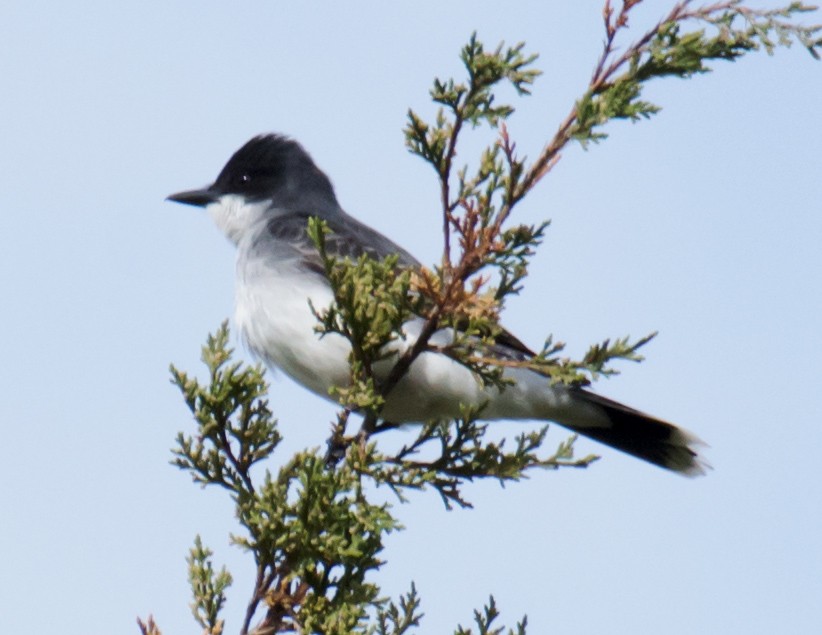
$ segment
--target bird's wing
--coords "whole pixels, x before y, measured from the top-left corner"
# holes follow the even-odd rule
[[[399,265],[403,267],[420,267],[421,263],[410,254],[388,238],[347,214],[339,216],[335,214],[332,219],[326,219],[330,231],[325,235],[326,250],[328,254],[340,258],[356,259],[365,254],[377,260],[393,254],[399,255]],[[309,219],[317,214],[306,212],[298,212],[280,216],[269,221],[267,228],[268,235],[276,240],[286,242],[298,252],[303,265],[318,274],[325,276],[325,268],[317,249],[306,231]],[[535,353],[511,333],[504,329],[496,336],[493,345],[483,347],[485,354],[511,360],[523,360],[533,357]]]
[[[326,219],[330,231],[325,236],[326,251],[330,255],[341,259],[347,257],[354,260],[365,254],[377,260],[393,254],[399,255],[399,265],[406,267],[418,267],[422,264],[407,252],[386,237],[351,217],[346,215],[339,218],[335,216],[332,220]],[[299,252],[304,265],[313,271],[324,275],[325,271],[321,258],[316,247],[306,232],[309,219],[313,216],[323,216],[307,212],[297,212],[275,217],[268,222],[267,230],[269,237],[288,243]]]

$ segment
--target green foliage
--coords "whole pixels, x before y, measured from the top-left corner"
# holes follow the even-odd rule
[[[466,82],[436,79],[430,92],[431,100],[443,106],[438,112],[435,124],[429,125],[411,109],[408,113],[409,122],[406,131],[406,142],[410,150],[430,163],[441,176],[448,174],[455,149],[456,138],[465,122],[475,126],[486,123],[494,128],[514,112],[514,108],[506,104],[496,105],[493,87],[506,79],[520,95],[529,94],[529,88],[541,72],[530,67],[537,55],[522,55],[523,43],[504,49],[501,43],[494,52],[486,52],[474,33],[459,55],[469,75]]]
[[[506,449],[506,439],[497,442],[484,439],[489,425],[478,422],[479,412],[464,407],[462,416],[453,421],[432,421],[421,426],[416,438],[392,455],[381,454],[373,443],[356,450],[350,450],[348,461],[352,468],[371,478],[375,483],[388,485],[401,501],[408,501],[403,490],[424,490],[430,488],[439,493],[445,506],[450,509],[453,505],[470,508],[471,504],[462,494],[463,484],[479,479],[494,479],[503,484],[526,477],[527,473],[536,468],[555,469],[562,467],[586,467],[598,458],[592,455],[574,460],[573,451],[574,437],[567,439],[549,456],[543,457],[538,453],[546,439],[547,426],[537,431],[526,432],[515,437],[512,450]],[[421,455],[427,456],[426,460],[419,459]]]
[[[227,348],[228,328],[224,322],[217,334],[208,338],[202,357],[208,371],[209,383],[205,385],[172,367],[173,382],[179,387],[198,424],[198,435],[179,434],[173,463],[189,472],[197,483],[221,486],[229,491],[235,503],[238,521],[247,533],[233,536],[231,541],[252,553],[258,568],[257,588],[247,613],[246,631],[261,600],[268,607],[264,623],[279,629],[298,622],[306,632],[351,633],[365,618],[369,607],[382,607],[376,586],[364,578],[379,567],[384,535],[398,528],[386,505],[372,505],[363,494],[360,474],[345,464],[334,470],[327,469],[325,460],[315,452],[298,453],[279,470],[275,479],[267,469],[259,485],[251,472],[253,465],[270,458],[281,439],[264,397],[268,388],[259,367],[251,368],[230,361],[232,351]],[[223,592],[232,579],[225,570],[214,575],[209,552],[197,539],[189,560],[190,576],[195,598],[193,609],[200,625],[218,633],[217,614],[224,601]]]
[[[384,404],[384,391],[378,386],[374,373],[374,364],[397,355],[388,345],[404,337],[402,331],[403,324],[418,311],[421,298],[410,296],[411,282],[411,271],[397,268],[398,256],[390,256],[379,262],[363,254],[355,262],[348,259],[340,262],[328,254],[325,239],[329,226],[323,221],[313,218],[309,220],[307,231],[317,247],[335,296],[335,303],[324,311],[314,311],[319,323],[316,329],[320,334],[338,333],[351,343],[350,363],[351,369],[351,385],[335,387],[333,394],[347,407],[376,416]]]
[[[385,535],[400,528],[387,505],[369,503],[362,479],[388,486],[404,501],[403,490],[434,488],[448,505],[471,506],[461,495],[460,485],[476,478],[495,478],[502,482],[521,478],[527,470],[536,467],[555,468],[565,464],[583,466],[594,458],[572,461],[571,443],[566,442],[547,460],[536,455],[547,430],[519,435],[512,451],[507,453],[503,443],[482,442],[487,427],[476,422],[476,413],[466,410],[463,417],[452,426],[445,422],[422,426],[421,437],[392,456],[378,452],[375,442],[350,444],[346,460],[332,469],[315,450],[298,453],[279,469],[275,478],[268,469],[256,479],[251,467],[272,457],[281,439],[264,398],[268,387],[260,370],[231,361],[232,351],[227,348],[228,330],[225,322],[214,336],[209,336],[202,355],[210,382],[205,385],[172,367],[173,381],[182,392],[198,426],[196,435],[179,434],[173,463],[191,474],[196,483],[219,486],[230,492],[244,534],[232,536],[232,542],[251,553],[258,567],[257,587],[248,608],[244,633],[262,602],[267,612],[259,629],[300,627],[305,632],[330,633],[370,632],[403,633],[420,622],[419,601],[415,589],[395,604],[379,597],[379,587],[366,578],[383,564],[380,556]],[[189,558],[189,575],[194,597],[192,609],[198,622],[212,635],[222,633],[222,623],[218,617],[231,576],[225,569],[215,573],[210,552],[197,537]],[[426,444],[439,445],[439,455],[428,461],[414,460]],[[377,625],[368,626],[369,616],[374,616]]]
[[[636,341],[631,341],[629,337],[618,338],[613,341],[606,339],[602,343],[591,345],[580,361],[558,356],[564,349],[564,343],[556,342],[549,336],[540,352],[529,360],[529,367],[533,370],[549,377],[552,383],[560,383],[577,386],[584,386],[601,377],[619,374],[618,370],[607,365],[612,361],[617,360],[640,362],[645,358],[637,351],[654,338],[655,332]]]
[[[607,2],[605,14],[607,40],[604,52],[588,90],[577,103],[575,117],[568,130],[569,136],[584,145],[601,140],[608,136],[597,130],[613,119],[644,120],[660,111],[660,107],[640,99],[643,86],[652,79],[670,77],[686,78],[712,70],[707,64],[717,60],[733,61],[747,53],[763,48],[771,55],[777,45],[788,47],[794,42],[800,42],[816,60],[822,47],[821,27],[805,26],[789,21],[796,15],[813,11],[817,8],[798,2],[773,10],[754,10],[743,6],[742,0],[734,0],[691,10],[692,1],[678,3],[667,17],[631,46],[619,57],[614,56],[616,36],[627,26],[629,11],[637,2],[627,2],[617,15]],[[684,30],[691,21],[707,25],[706,29]]]
[[[502,635],[505,629],[494,625],[499,615],[494,598],[491,596],[487,605],[483,607],[483,611],[474,611],[474,622],[477,627],[477,635]],[[508,629],[508,635],[525,635],[527,623],[527,617],[524,617],[522,621],[517,623],[516,630]],[[474,635],[474,630],[459,626],[454,635]]]
[[[228,364],[232,351],[227,348],[228,327],[225,321],[215,335],[210,335],[202,352],[202,360],[209,370],[209,383],[203,386],[195,379],[171,366],[172,381],[182,391],[186,403],[198,425],[200,434],[195,437],[178,434],[173,464],[190,472],[196,482],[203,484],[217,484],[235,493],[239,497],[250,495],[253,489],[248,475],[253,465],[269,457],[281,439],[267,402],[264,398],[268,389],[261,366],[248,367],[238,363]]]
[[[466,82],[436,80],[430,92],[433,102],[442,104],[433,123],[426,122],[411,109],[408,113],[408,123],[405,130],[406,144],[410,151],[432,165],[440,178],[444,211],[449,215],[460,207],[473,210],[479,218],[473,220],[488,228],[498,212],[496,199],[498,195],[510,194],[521,171],[521,165],[507,155],[508,165],[504,165],[499,146],[488,147],[483,151],[477,171],[469,178],[467,166],[460,170],[456,199],[450,196],[450,181],[452,174],[452,162],[456,152],[459,135],[466,123],[474,127],[484,124],[496,130],[514,111],[513,105],[495,104],[494,90],[502,81],[508,81],[519,95],[526,95],[540,72],[532,67],[537,55],[525,55],[523,42],[505,49],[502,43],[492,52],[486,52],[474,33],[460,55],[468,75]],[[463,227],[462,233],[469,231],[469,227]],[[450,222],[455,223],[455,219],[447,218]]]
[[[589,466],[597,457],[573,458],[573,436],[546,454],[546,428],[521,434],[511,441],[488,439],[481,408],[463,407],[455,421],[428,421],[416,429],[416,437],[393,453],[380,449],[379,436],[395,427],[380,418],[387,397],[418,356],[428,351],[449,356],[472,370],[481,381],[502,391],[509,385],[508,367],[527,367],[546,376],[547,382],[581,385],[614,372],[613,360],[640,361],[639,349],[653,337],[609,339],[592,346],[580,361],[562,357],[563,345],[549,337],[540,353],[532,354],[498,324],[505,298],[520,291],[531,259],[549,224],[508,225],[515,207],[553,167],[565,146],[574,141],[586,145],[604,138],[603,127],[614,119],[642,120],[658,112],[659,107],[641,99],[642,89],[650,80],[668,77],[688,78],[707,71],[714,60],[732,60],[760,48],[768,52],[796,41],[818,58],[820,27],[805,27],[790,20],[815,8],[796,2],[777,10],[755,11],[734,0],[693,9],[689,0],[677,3],[667,16],[633,43],[620,43],[632,9],[642,0],[624,0],[617,11],[606,0],[603,13],[606,42],[589,84],[538,157],[530,162],[520,158],[504,124],[515,109],[496,100],[498,86],[508,82],[518,96],[527,96],[539,73],[523,44],[487,50],[474,34],[460,53],[468,77],[435,81],[430,96],[439,109],[432,123],[410,110],[405,133],[408,149],[433,167],[439,180],[444,252],[439,266],[412,271],[399,268],[397,258],[338,260],[326,250],[327,225],[314,219],[307,229],[320,254],[336,300],[328,309],[316,310],[318,336],[334,333],[351,343],[350,380],[332,391],[343,407],[332,430],[327,457],[312,449],[300,452],[274,469],[280,433],[265,397],[268,390],[262,367],[232,362],[225,322],[202,349],[208,378],[202,382],[171,366],[172,381],[180,390],[197,426],[194,434],[178,434],[172,462],[203,486],[217,485],[231,495],[240,529],[231,542],[252,554],[257,575],[240,633],[407,634],[422,624],[421,602],[415,587],[395,601],[381,597],[375,574],[382,565],[385,535],[401,528],[387,504],[370,502],[373,487],[385,486],[405,503],[408,491],[435,490],[447,507],[471,507],[464,486],[477,479],[494,479],[503,484],[525,478],[535,469]],[[220,614],[232,576],[224,569],[215,572],[211,553],[197,537],[188,559],[195,619],[208,635],[224,632]],[[465,127],[485,130],[494,140],[481,152],[476,167],[452,165]],[[494,598],[473,616],[476,630],[459,627],[456,635],[502,635]],[[406,337],[404,326],[412,317],[424,324],[416,341]],[[152,618],[138,622],[143,635],[161,635]],[[346,434],[352,412],[364,416],[358,434]],[[453,333],[449,343],[434,345],[430,340],[437,331]],[[507,633],[525,634],[526,619]]]
[[[198,535],[187,559],[189,567],[189,580],[193,594],[192,612],[196,621],[204,630],[207,635],[220,635],[223,631],[223,622],[218,616],[225,602],[224,592],[232,582],[232,577],[224,567],[218,572],[214,571],[211,559],[213,552],[204,546]]]
[[[297,627],[309,633],[403,633],[420,623],[419,599],[414,588],[396,604],[380,597],[378,585],[366,578],[381,567],[384,535],[401,528],[386,504],[372,504],[368,499],[363,479],[388,487],[404,502],[404,490],[436,489],[447,505],[471,506],[460,494],[463,483],[478,478],[494,478],[502,482],[517,480],[534,467],[586,466],[594,457],[573,461],[571,441],[564,442],[550,458],[540,458],[537,453],[545,439],[547,428],[518,436],[511,452],[504,449],[505,442],[491,443],[483,439],[487,426],[476,421],[477,413],[466,409],[459,421],[424,424],[418,439],[391,456],[380,452],[374,442],[349,444],[345,461],[333,468],[315,451],[299,452],[277,471],[276,477],[265,469],[261,478],[251,473],[253,465],[271,459],[281,439],[263,396],[268,387],[260,370],[231,361],[232,351],[227,348],[228,330],[225,322],[214,336],[209,336],[202,355],[210,381],[205,385],[172,367],[173,382],[179,387],[198,424],[196,435],[179,434],[173,463],[191,474],[196,483],[219,486],[230,492],[243,533],[232,536],[232,542],[251,553],[257,566],[257,586],[248,607],[244,633],[262,603],[266,612],[257,632],[270,632]],[[219,635],[223,628],[219,615],[232,576],[224,569],[215,573],[210,552],[197,537],[188,560],[195,618],[209,635]],[[439,447],[436,456],[424,462],[416,458],[428,445]]]
[[[410,631],[412,627],[419,626],[423,615],[419,610],[420,606],[420,600],[413,582],[410,591],[400,598],[399,604],[389,602],[379,609],[377,615],[377,625],[369,631],[369,635],[373,632],[377,635],[401,635]]]

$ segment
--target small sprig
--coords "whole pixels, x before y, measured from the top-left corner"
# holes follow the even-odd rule
[[[225,591],[232,582],[232,578],[224,566],[219,572],[215,572],[211,557],[214,553],[204,545],[198,535],[187,559],[189,570],[188,578],[193,593],[192,612],[196,621],[204,630],[202,635],[223,635],[224,621],[218,617],[226,600]]]
[[[433,166],[439,177],[443,215],[444,250],[443,265],[450,263],[450,228],[451,216],[464,198],[465,172],[462,173],[462,183],[457,200],[451,198],[451,174],[459,136],[466,122],[474,127],[484,123],[495,128],[515,111],[509,104],[495,105],[494,87],[507,79],[519,95],[528,95],[531,86],[540,72],[531,66],[538,56],[523,54],[524,43],[506,48],[502,43],[492,52],[486,52],[474,33],[459,55],[468,73],[467,81],[459,82],[453,79],[435,81],[430,93],[433,101],[442,105],[433,124],[427,123],[411,109],[408,113],[408,123],[405,130],[406,144],[410,151]],[[484,155],[479,172],[473,180],[474,187],[478,187],[492,174],[497,151],[487,149]],[[494,192],[498,184],[492,183],[488,185]]]
[[[505,629],[504,627],[497,627],[494,624],[499,616],[499,612],[496,606],[495,599],[491,596],[487,605],[484,606],[482,611],[474,610],[474,621],[477,627],[476,635],[502,635]],[[524,616],[522,620],[516,624],[516,630],[510,629],[507,631],[508,635],[526,635],[527,616]],[[459,626],[454,635],[474,635],[474,630]]]
[[[377,622],[376,626],[368,631],[367,635],[402,635],[408,632],[414,627],[418,627],[424,614],[420,612],[421,602],[414,583],[412,583],[410,591],[400,597],[399,604],[387,600],[378,610],[376,618]]]
[[[227,346],[229,330],[225,321],[214,335],[210,335],[202,351],[202,360],[208,369],[209,382],[205,385],[171,365],[172,381],[180,390],[198,425],[199,436],[178,434],[172,464],[190,472],[194,480],[204,485],[215,484],[246,496],[254,493],[249,471],[253,466],[269,457],[282,439],[265,397],[268,390],[261,366],[248,367],[237,363],[229,363],[232,352]]]
[[[629,337],[618,338],[612,341],[607,339],[600,343],[592,345],[579,362],[559,355],[566,348],[564,343],[555,341],[549,336],[540,352],[528,361],[529,368],[550,378],[552,384],[560,383],[573,386],[584,386],[602,377],[608,377],[619,374],[619,370],[607,365],[616,360],[640,362],[645,358],[637,352],[658,334],[655,332],[632,342]]]
[[[142,635],[162,635],[161,631],[154,621],[153,616],[150,615],[144,622],[141,618],[137,618],[137,623]]]
[[[480,479],[495,479],[502,485],[525,478],[535,469],[584,468],[599,458],[591,455],[575,460],[573,450],[574,436],[561,443],[550,456],[540,456],[539,451],[545,443],[548,427],[517,435],[512,449],[507,448],[505,438],[497,442],[486,440],[488,425],[477,420],[482,412],[464,407],[462,415],[453,422],[430,422],[420,428],[415,439],[391,455],[379,453],[375,444],[351,448],[348,461],[352,468],[368,476],[378,484],[387,485],[401,500],[405,501],[404,490],[421,490],[432,488],[440,495],[447,509],[453,506],[468,508],[473,506],[461,492],[465,483]],[[418,457],[428,455],[424,461]]]

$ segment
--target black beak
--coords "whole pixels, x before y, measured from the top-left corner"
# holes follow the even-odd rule
[[[199,207],[203,207],[216,201],[218,197],[209,187],[201,189],[185,191],[169,195],[166,200]]]

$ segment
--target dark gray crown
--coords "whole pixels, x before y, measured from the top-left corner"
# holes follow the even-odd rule
[[[320,197],[337,203],[333,188],[329,179],[314,163],[310,156],[299,143],[285,136],[274,134],[267,134],[254,137],[234,153],[218,176],[211,189],[220,193],[240,194],[251,200],[268,198],[281,203],[297,200],[306,195],[310,198]]]

